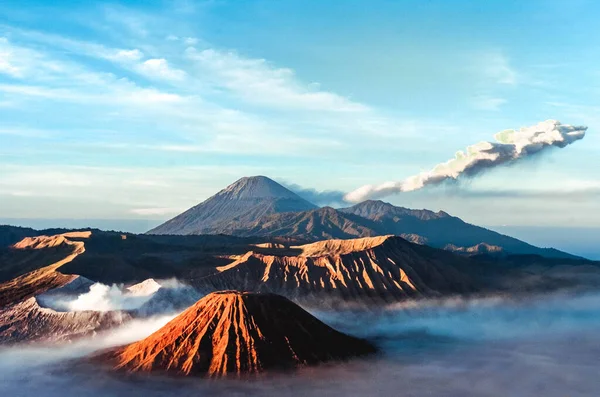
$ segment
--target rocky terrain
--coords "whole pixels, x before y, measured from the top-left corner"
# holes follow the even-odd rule
[[[33,296],[25,300],[0,310],[0,345],[27,341],[48,342],[70,341],[121,325],[133,318],[129,314],[121,311],[113,312],[84,311],[72,312],[61,312],[48,308],[41,307]]]
[[[217,268],[218,273],[198,281],[199,287],[219,290],[234,288],[249,291],[267,291],[295,298],[309,297],[317,299],[328,297],[359,300],[364,299],[380,299],[392,301],[409,298],[439,296],[443,294],[463,294],[476,292],[481,287],[464,271],[458,270],[456,264],[466,267],[470,265],[470,259],[445,254],[445,252],[431,249],[421,253],[414,249],[420,247],[394,236],[377,237],[346,240],[327,240],[315,243],[283,249],[273,249],[271,253],[249,252],[228,265]]]
[[[189,236],[135,235],[96,231],[78,231],[46,236],[26,237],[1,251],[0,271],[4,279],[0,284],[0,343],[36,340],[70,340],[124,323],[135,317],[146,317],[164,313],[176,313],[191,305],[204,295],[219,290],[237,290],[278,294],[316,308],[335,304],[376,305],[413,299],[502,294],[514,296],[543,291],[592,289],[600,287],[600,263],[579,259],[549,258],[537,255],[488,254],[496,247],[479,245],[460,254],[413,243],[394,235],[346,239],[332,239],[306,244],[296,244],[286,240],[236,237],[217,235]],[[115,308],[107,301],[86,301],[60,306],[53,305],[57,297],[71,296],[71,301],[93,292],[107,295],[102,299],[115,299],[123,306]]]
[[[340,360],[375,352],[375,348],[366,341],[343,334],[329,327],[287,299],[273,294],[255,294],[226,291],[209,294],[159,330],[145,339],[95,358],[96,361],[107,362],[116,369],[131,372],[165,372],[180,375],[187,375],[219,377],[229,375],[251,374],[271,369],[291,368],[335,360]]]
[[[4,251],[0,263],[0,267],[4,279],[10,279],[0,284],[0,307],[12,303],[38,295],[48,290],[61,287],[75,279],[76,275],[69,275],[56,271],[60,268],[73,260],[85,251],[84,242],[78,240],[87,238],[92,234],[89,232],[73,232],[51,236],[27,237]]]

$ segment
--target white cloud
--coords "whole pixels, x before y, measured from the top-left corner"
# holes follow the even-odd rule
[[[144,56],[144,55],[141,51],[137,49],[132,49],[134,50],[118,50],[114,56],[110,57],[111,56],[108,57],[118,61],[137,61],[141,60]]]
[[[52,99],[82,99],[82,96],[74,94],[74,93],[68,90],[56,88],[51,88],[40,86],[13,84],[0,84],[0,91],[9,94],[13,94],[21,96],[38,97]]]
[[[233,52],[224,52],[213,49],[197,50],[191,46],[186,52],[187,56],[196,63],[196,65],[215,79],[218,85],[228,89],[246,101],[265,105],[276,108],[304,109],[313,111],[336,112],[364,112],[370,109],[366,106],[336,94],[319,90],[314,85],[301,83],[297,80],[293,70],[286,68],[276,68],[264,59],[256,59],[244,58]]]
[[[9,84],[0,84],[0,92],[22,96],[66,101],[76,103],[97,103],[141,106],[155,104],[174,103],[181,102],[185,99],[177,94],[162,92],[153,88],[142,88],[122,81],[110,86],[104,87],[105,91],[93,91],[87,92],[66,88],[49,88],[41,86]]]
[[[109,48],[99,44],[35,32],[16,30],[15,36],[46,46],[113,62],[119,67],[139,74],[151,80],[173,83],[170,92],[152,87],[152,82],[135,83],[119,75],[88,70],[89,66],[86,62],[48,59],[58,66],[51,76],[47,68],[41,68],[32,73],[28,86],[2,88],[6,91],[32,98],[44,98],[89,104],[98,103],[108,106],[126,105],[140,112],[145,111],[148,119],[158,118],[171,125],[170,130],[184,136],[195,147],[206,146],[206,135],[212,135],[216,139],[221,139],[224,143],[207,146],[216,151],[230,151],[227,146],[242,147],[241,142],[252,147],[281,140],[282,136],[311,141],[324,135],[334,136],[341,133],[345,138],[378,135],[396,139],[424,128],[422,123],[408,120],[408,124],[419,124],[406,129],[407,120],[390,120],[364,105],[335,94],[320,90],[318,84],[302,84],[291,69],[273,67],[265,60],[243,58],[235,54],[212,50],[198,51],[190,47],[185,55],[192,58],[200,56],[195,68],[184,70],[173,68],[167,58],[156,56],[162,53],[153,46],[139,42],[130,49]],[[241,99],[253,105],[257,104],[276,110],[313,112],[310,117],[298,114],[272,114],[267,122],[256,110],[230,109],[217,102],[204,100],[202,94],[212,95],[216,92]],[[141,48],[156,57],[144,61]],[[171,46],[163,52],[177,60]],[[132,114],[124,109],[119,109],[111,114]],[[171,104],[179,106],[156,108],[159,104]],[[137,84],[150,85],[143,88]],[[44,58],[49,54],[38,54]]]
[[[234,53],[215,50],[184,50],[192,41],[186,35],[165,42],[166,34],[158,32],[143,39],[125,35],[112,47],[82,40],[16,29],[11,34],[10,50],[16,55],[14,65],[23,66],[26,83],[16,84],[0,83],[0,94],[12,103],[18,104],[16,111],[25,114],[35,109],[35,126],[46,125],[56,128],[56,120],[63,122],[62,131],[53,131],[50,139],[38,140],[28,150],[27,156],[68,156],[74,153],[73,164],[88,164],[106,161],[111,156],[111,164],[130,163],[132,156],[146,162],[154,157],[159,165],[182,160],[203,163],[217,162],[218,168],[163,168],[146,165],[134,170],[126,168],[40,166],[4,168],[0,165],[0,194],[7,198],[15,194],[23,194],[22,199],[7,199],[3,211],[14,216],[46,216],[61,204],[63,216],[109,218],[138,216],[157,217],[159,212],[189,207],[240,176],[255,174],[296,173],[299,161],[307,160],[313,166],[324,159],[341,153],[345,159],[360,158],[366,147],[377,148],[378,142],[364,137],[384,136],[388,145],[398,144],[403,136],[441,128],[440,124],[406,120],[390,120],[369,107],[323,89],[319,85],[301,82],[292,69],[275,67],[266,60],[245,58]],[[238,165],[222,169],[223,156],[240,155],[296,159],[274,169],[269,166],[251,167]],[[96,132],[81,129],[81,120],[112,131]],[[350,144],[354,139],[364,142],[358,150]],[[106,62],[90,62],[91,59],[112,62],[112,67],[106,69]],[[24,131],[33,126],[26,123],[17,128]],[[2,154],[21,149],[9,146]],[[120,38],[123,32],[116,29],[113,36]],[[157,84],[170,82],[168,90]]]
[[[138,65],[136,68],[139,72],[149,77],[158,78],[168,80],[173,80],[180,81],[184,79],[186,75],[184,71],[176,69],[171,68],[168,64],[167,60],[163,58],[157,59],[149,59]]]
[[[8,39],[0,37],[0,73],[6,74],[10,76],[18,78],[22,77],[22,73],[21,69],[12,63],[14,61],[12,60],[13,56],[12,52],[8,46]]]
[[[41,61],[40,57],[34,52],[24,48],[13,45],[6,37],[0,37],[0,74],[5,74],[14,78],[25,78],[30,68],[36,64],[39,64]]]
[[[109,61],[123,68],[150,78],[174,81],[180,81],[186,76],[186,72],[171,67],[165,58],[153,58],[142,61],[144,54],[140,49],[124,49],[112,48],[92,42],[81,41],[50,34],[27,31],[16,31],[25,38],[31,39],[49,46],[63,48],[76,54]],[[10,51],[16,53],[21,59],[21,63],[25,64],[32,75],[39,76],[43,74],[67,72],[72,74],[74,69],[81,67],[75,64],[65,65],[66,61],[50,61],[46,55],[39,52],[5,42],[0,41],[0,53]],[[2,62],[0,57],[0,72]],[[9,48],[3,50],[3,46]]]

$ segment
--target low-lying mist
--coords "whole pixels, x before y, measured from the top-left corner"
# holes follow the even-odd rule
[[[153,294],[143,295],[138,295],[123,289],[123,287],[115,284],[109,286],[101,283],[92,284],[89,291],[78,295],[69,295],[43,296],[38,299],[46,306],[61,311],[83,311],[90,310],[103,312],[121,310],[132,310],[140,307],[145,303],[150,300]]]
[[[7,386],[5,377],[10,374],[17,374],[26,373],[29,369],[85,356],[101,349],[127,344],[145,338],[165,325],[179,313],[157,316],[141,319],[135,319],[113,330],[103,332],[96,335],[71,342],[48,344],[38,344],[34,343],[26,345],[21,344],[0,349],[0,377],[3,381],[0,388]]]
[[[370,339],[381,348],[381,354],[368,358],[304,369],[291,373],[272,373],[259,376],[249,381],[230,380],[180,379],[147,376],[128,378],[111,374],[90,365],[74,366],[69,361],[106,347],[126,343],[146,336],[169,320],[169,316],[153,317],[136,321],[107,333],[69,344],[46,346],[38,345],[0,350],[0,395],[45,397],[85,395],[108,396],[207,396],[230,395],[292,396],[325,395],[356,396],[374,395],[387,396],[540,396],[596,396],[600,386],[597,374],[600,358],[600,294],[581,295],[555,295],[523,300],[486,299],[474,300],[452,300],[388,306],[379,310],[310,311],[339,330]]]

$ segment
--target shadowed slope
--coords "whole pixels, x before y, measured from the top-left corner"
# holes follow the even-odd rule
[[[336,238],[345,239],[380,235],[380,233],[372,228],[371,222],[366,219],[358,217],[352,214],[346,214],[329,207],[301,212],[292,212],[268,215],[261,218],[252,223],[238,223],[233,226],[237,228],[230,231],[233,235],[247,236],[281,237],[285,236],[292,237],[305,241],[313,241]]]
[[[374,352],[374,348],[365,341],[341,333],[326,325],[286,298],[272,294],[256,294],[226,291],[209,294],[158,331],[141,341],[100,356],[100,360],[107,359],[114,363],[115,368],[130,371],[163,371],[183,375],[207,375],[217,377],[232,374],[254,373],[273,368],[290,368],[333,360],[343,359]]]

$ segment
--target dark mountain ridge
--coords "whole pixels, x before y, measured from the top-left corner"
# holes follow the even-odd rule
[[[380,234],[415,235],[424,238],[421,242],[432,247],[448,249],[456,247],[458,252],[470,249],[481,248],[481,244],[502,248],[505,253],[516,254],[534,254],[549,257],[575,258],[575,256],[553,249],[536,247],[520,240],[507,236],[485,228],[470,224],[457,217],[452,216],[443,211],[435,212],[427,210],[414,210],[396,206],[380,201],[369,200],[348,208],[341,208],[340,212],[361,216],[375,223],[372,227]],[[479,254],[479,250],[474,250]]]

